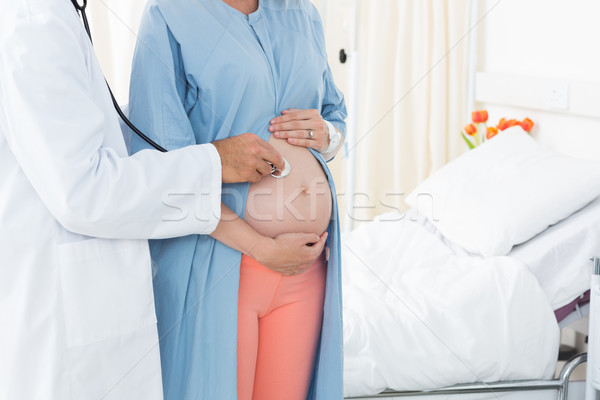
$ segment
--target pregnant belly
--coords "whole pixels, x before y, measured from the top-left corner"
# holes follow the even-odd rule
[[[296,232],[321,234],[327,229],[332,211],[332,197],[326,175],[320,163],[308,149],[288,144],[285,140],[275,138],[271,136],[268,142],[287,159],[291,166],[291,172],[287,177],[279,179],[268,176],[264,177],[261,181],[250,185],[245,213],[245,221],[260,233],[266,236],[274,237],[282,233]]]

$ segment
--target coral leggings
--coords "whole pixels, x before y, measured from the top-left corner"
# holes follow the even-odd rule
[[[238,308],[237,379],[238,400],[306,400],[312,374],[322,323],[325,291],[326,263],[323,253],[303,274],[292,276],[284,276],[265,267],[246,255],[242,255],[240,278]]]

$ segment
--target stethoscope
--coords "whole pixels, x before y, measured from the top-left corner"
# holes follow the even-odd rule
[[[115,109],[119,116],[128,127],[132,130],[142,139],[157,150],[163,152],[167,152],[167,150],[155,142],[140,131],[124,114],[118,103],[115,98],[111,89],[107,82],[108,89]],[[71,0],[71,1],[75,8],[81,16],[85,29],[90,40],[93,44],[90,28],[85,10],[87,6],[87,0],[83,0],[82,5],[78,4],[78,0]]]
[[[110,87],[107,82],[106,82],[112,101],[113,105],[119,116],[126,125],[136,134],[147,143],[157,150],[163,152],[167,152],[167,150],[148,137],[143,133],[127,118],[116,100]],[[87,16],[85,10],[87,6],[87,0],[82,0],[82,5],[79,4],[78,0],[71,0],[72,3],[79,15],[81,16],[85,30],[92,44],[93,42]],[[280,170],[271,163],[267,161],[267,162],[272,168],[270,175],[271,176],[278,179],[286,177],[291,172],[291,167],[288,161],[284,158],[285,166],[283,170]]]

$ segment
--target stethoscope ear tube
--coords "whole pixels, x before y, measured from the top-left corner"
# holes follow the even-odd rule
[[[71,0],[71,1],[76,9],[77,10],[83,12],[87,6],[87,0],[83,0],[83,4],[81,5],[80,6],[77,0]]]
[[[142,139],[157,150],[163,152],[167,152],[167,150],[155,142],[144,134],[127,118],[116,100],[110,87],[107,82],[106,82],[114,107],[117,112],[119,116],[128,127]],[[82,6],[79,4],[77,0],[71,0],[72,3],[81,16],[86,31],[91,43],[93,43],[90,29],[85,10],[87,6],[87,0],[83,0]]]

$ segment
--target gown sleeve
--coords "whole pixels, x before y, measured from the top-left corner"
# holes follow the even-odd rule
[[[81,39],[84,31],[70,20],[74,15],[59,15],[48,12],[19,18],[10,29],[0,29],[0,130],[21,169],[44,204],[61,225],[75,233],[104,238],[163,238],[213,232],[220,217],[221,166],[218,153],[212,144],[193,146],[167,153],[150,150],[141,151],[131,157],[124,156],[114,147],[122,145],[121,135],[106,87],[98,76],[99,67],[88,42]]]
[[[157,5],[151,4],[145,11],[140,28],[133,62],[130,86],[130,119],[136,125],[150,138],[169,150],[196,144],[195,136],[188,115],[189,107],[185,107],[187,102],[193,105],[196,100],[196,88],[187,80],[181,54],[181,49],[167,25]],[[134,134],[131,140],[131,152],[136,152],[150,146]]]
[[[346,133],[346,124],[345,120],[347,116],[346,108],[343,94],[341,92],[334,83],[329,65],[328,64],[324,77],[324,82],[325,90],[322,107],[321,114],[324,119],[328,121],[341,132],[345,138]]]

